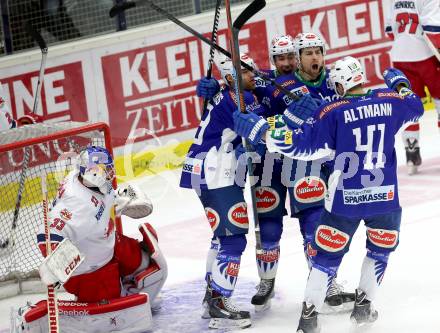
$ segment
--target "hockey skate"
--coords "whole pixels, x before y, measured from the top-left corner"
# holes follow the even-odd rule
[[[271,300],[274,296],[274,289],[275,279],[262,279],[257,287],[257,293],[252,297],[251,302],[255,307],[255,312],[261,312],[266,310],[270,308],[271,304]]]
[[[338,284],[335,278],[331,282],[330,286],[327,292],[323,308],[322,306],[321,314],[329,314],[337,312],[341,312],[350,311],[353,309],[353,303],[355,300],[355,293],[344,292],[342,285]]]
[[[420,152],[420,148],[419,148],[417,139],[407,139],[406,141],[407,145],[405,148],[406,152],[406,156],[408,173],[410,175],[416,174],[418,170],[418,166],[420,166],[422,162]]]
[[[318,323],[318,313],[316,310],[314,305],[310,304],[309,305],[305,302],[303,302],[303,306],[301,315],[298,327],[296,332],[299,333],[319,333],[320,331],[320,327]]]
[[[221,295],[215,291],[212,291],[212,296],[208,303],[209,305],[209,314],[211,318],[209,324],[209,328],[214,329],[242,329],[250,327],[251,325],[250,313],[247,311],[241,311],[234,305],[230,299]]]
[[[212,289],[210,285],[210,283],[207,283],[205,294],[202,302],[203,312],[201,318],[204,319],[210,319],[211,317],[209,313],[209,301],[212,297]]]
[[[356,296],[354,308],[351,314],[350,319],[354,325],[358,327],[361,326],[372,323],[377,320],[378,316],[378,311],[374,310],[371,302],[366,299],[366,293],[359,289],[356,289]]]

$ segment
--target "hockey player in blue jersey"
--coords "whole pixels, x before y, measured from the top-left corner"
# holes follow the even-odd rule
[[[285,158],[283,173],[291,169],[287,179],[283,179],[283,184],[290,183],[288,187],[291,216],[298,219],[303,240],[303,247],[309,268],[311,268],[313,257],[316,252],[312,245],[312,241],[319,217],[323,209],[328,171],[322,160],[307,161]],[[295,55],[298,68],[295,72],[275,78],[276,82],[298,96],[308,95],[319,101],[326,102],[335,101],[338,97],[329,80],[329,70],[325,68],[325,45],[319,36],[310,32],[297,34],[294,43]],[[326,307],[325,312],[334,312],[345,308],[344,303],[354,301],[354,293],[344,292],[342,288],[334,278],[330,283],[325,301]],[[293,99],[274,86],[268,86],[266,92],[268,103],[271,107],[271,113],[281,114],[292,104]]]
[[[329,76],[341,100],[318,107],[311,97],[302,98],[296,105],[296,122],[286,116],[287,129],[270,131],[261,128],[255,136],[255,123],[262,121],[259,116],[234,114],[235,131],[246,138],[253,128],[253,144],[265,137],[268,148],[294,158],[311,159],[326,157],[333,161],[325,203],[325,209],[322,214],[313,239],[313,245],[317,252],[307,283],[303,308],[297,332],[306,333],[319,333],[318,314],[324,302],[328,283],[336,272],[360,222],[364,220],[367,230],[367,252],[362,265],[360,282],[356,292],[355,305],[350,317],[354,324],[361,325],[374,322],[379,315],[372,305],[387,266],[389,255],[398,246],[401,215],[398,194],[396,168],[395,135],[405,123],[416,121],[423,115],[423,105],[420,99],[409,90],[410,85],[403,73],[395,69],[389,69],[383,75],[388,88],[365,91],[362,85],[366,80],[360,62],[350,56],[336,62]]]
[[[256,261],[260,280],[257,291],[250,303],[255,305],[257,312],[270,307],[270,300],[274,295],[274,286],[280,254],[280,248],[279,244],[283,228],[283,216],[287,213],[285,209],[286,192],[289,191],[291,216],[298,218],[303,239],[303,246],[309,269],[311,265],[311,258],[315,252],[311,245],[312,240],[318,218],[323,208],[323,201],[326,187],[327,169],[321,167],[321,161],[299,161],[287,158],[281,159],[278,154],[267,153],[261,159],[262,163],[256,164],[255,175],[259,177],[256,190],[258,212],[263,254],[257,255]],[[276,66],[275,70],[268,70],[264,71],[278,83],[298,96],[309,94],[319,100],[330,101],[338,98],[328,79],[328,71],[325,67],[325,44],[315,33],[299,33],[294,40],[289,36],[277,36],[271,41],[270,52],[271,62]],[[265,117],[283,113],[294,100],[275,87],[268,84],[261,78],[256,78],[256,86],[255,93],[259,100],[266,108]],[[344,308],[343,302],[354,302],[354,293],[344,292],[341,286],[334,279],[330,285],[326,299],[327,311],[333,312]],[[206,87],[210,87],[214,90],[215,83],[209,84],[208,79],[202,79],[198,85],[198,93],[207,92]],[[286,188],[289,179],[295,180]],[[267,170],[273,173],[267,177]],[[209,98],[209,94],[202,97]]]
[[[256,260],[260,281],[258,285],[256,294],[252,297],[251,302],[255,307],[256,311],[266,310],[270,305],[270,300],[274,295],[275,278],[277,271],[280,252],[279,244],[283,226],[283,218],[287,213],[285,206],[287,191],[281,180],[282,162],[278,153],[272,154],[265,152],[265,147],[259,147],[258,151],[261,156],[260,161],[272,161],[268,182],[262,183],[264,163],[255,163],[254,175],[259,180],[256,184],[256,197],[262,247],[262,251],[256,254]],[[277,35],[272,39],[269,50],[270,61],[276,68],[262,71],[270,77],[274,78],[293,73],[296,68],[296,61],[293,37],[287,35]],[[270,108],[268,84],[263,78],[255,77],[256,85],[253,91],[261,104],[265,104],[265,117],[275,114],[267,112]],[[218,82],[214,79],[203,78],[197,86],[197,95],[209,99],[219,88]],[[236,151],[237,157],[244,153],[243,145],[239,145]],[[282,113],[284,109],[277,111]]]
[[[243,195],[243,189],[244,181],[239,182],[235,176],[239,174],[235,150],[242,140],[233,130],[233,112],[238,109],[236,102],[233,76],[233,65],[230,59],[224,59],[218,65],[225,83],[224,88],[217,93],[208,104],[207,111],[203,116],[183,165],[180,186],[195,189],[204,208],[213,233],[210,250],[207,257],[206,274],[207,288],[204,300],[205,312],[203,318],[211,318],[209,328],[245,328],[251,326],[250,315],[248,311],[241,311],[230,301],[239,273],[241,256],[246,246],[246,235],[248,231],[248,222],[247,207]],[[250,70],[242,69],[242,86],[244,90],[244,101],[247,112],[262,113],[262,107],[251,92],[255,87],[254,75]],[[240,59],[255,68],[252,59],[244,54]]]

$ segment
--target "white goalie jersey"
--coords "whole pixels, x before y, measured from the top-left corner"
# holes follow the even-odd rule
[[[74,244],[85,257],[84,262],[74,271],[73,276],[95,271],[107,263],[112,259],[114,253],[115,237],[115,232],[114,211],[113,207],[115,200],[115,191],[110,187],[106,195],[94,191],[81,184],[78,178],[78,171],[71,171],[60,185],[57,196],[54,201],[48,215],[50,226],[51,240],[52,244],[56,244],[67,238]],[[43,225],[38,229],[37,239],[40,249],[45,255],[45,238]]]
[[[436,48],[440,48],[440,0],[391,0],[386,25],[386,31],[390,37],[395,39],[391,51],[391,60],[394,62],[413,62],[425,60],[435,55],[428,45],[425,39],[426,37]]]

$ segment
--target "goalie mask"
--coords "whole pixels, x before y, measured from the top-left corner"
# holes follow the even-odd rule
[[[346,92],[350,89],[358,85],[366,82],[366,78],[362,66],[358,60],[350,56],[347,56],[340,60],[337,60],[333,65],[330,71],[329,76],[330,81],[334,88],[336,93],[341,97],[345,96]],[[342,86],[343,90],[342,94],[339,93],[337,88],[336,83],[338,83]]]
[[[270,49],[269,48],[270,54],[270,60],[274,65],[275,63],[275,56],[284,54],[293,53],[295,52],[294,43],[294,42],[293,38],[289,35],[279,35],[277,36],[276,36],[272,39]]]
[[[224,58],[218,63],[217,67],[219,68],[221,75],[223,79],[226,84],[229,84],[226,78],[227,75],[231,75],[233,78],[234,72],[234,66],[232,60],[229,58]],[[239,59],[255,69],[257,69],[257,67],[252,58],[247,55],[248,54],[242,53],[241,54]],[[242,70],[246,68],[242,67],[241,67]]]
[[[102,147],[90,146],[80,152],[79,159],[79,173],[82,177],[82,181],[85,186],[98,188],[101,193],[106,194],[112,186],[112,182],[115,176],[114,163],[109,151]]]

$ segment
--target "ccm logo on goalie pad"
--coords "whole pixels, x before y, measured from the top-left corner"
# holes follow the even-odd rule
[[[335,228],[329,226],[323,225],[319,225],[319,226],[315,234],[315,241],[318,246],[325,250],[329,252],[337,252],[343,250],[348,243],[349,239],[349,235]]]
[[[228,218],[231,223],[236,226],[242,228],[247,229],[248,227],[248,220],[247,207],[246,203],[242,202],[241,202],[234,205],[229,209],[228,214]]]
[[[277,207],[280,201],[279,195],[278,194],[274,189],[267,187],[259,187],[256,192],[257,206],[258,213],[265,213],[271,211]]]
[[[65,274],[69,276],[76,268],[81,262],[81,258],[79,255],[73,259],[67,266],[64,270]]]
[[[369,240],[375,245],[379,247],[386,248],[393,248],[397,245],[398,237],[398,231],[394,230],[377,229],[367,228],[367,235]]]
[[[220,219],[219,215],[215,210],[210,207],[206,207],[205,209],[205,213],[209,223],[212,230],[213,231],[215,231],[219,225],[220,221]]]
[[[308,176],[310,177],[305,177],[301,179],[295,184],[294,189],[294,195],[296,200],[301,203],[308,203],[320,201],[324,198],[326,191],[326,186],[324,182],[321,178],[314,176]]]

